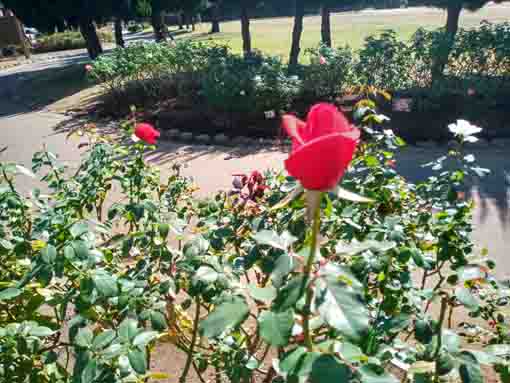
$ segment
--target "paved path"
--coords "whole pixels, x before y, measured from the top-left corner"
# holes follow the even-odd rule
[[[55,133],[54,126],[66,120],[65,116],[45,111],[32,112],[20,103],[12,101],[20,81],[29,81],[30,74],[42,68],[57,67],[83,58],[78,54],[73,57],[63,55],[56,59],[39,61],[5,71],[0,73],[0,147],[7,146],[8,150],[2,154],[2,158],[28,165],[34,152],[41,149],[44,143],[51,150],[58,153],[62,162],[74,168],[80,159],[80,153],[76,148],[76,144],[66,142],[65,133]],[[500,265],[497,271],[500,276],[510,274],[510,148],[500,149],[487,148],[474,151],[482,166],[492,169],[493,173],[477,186],[473,186],[471,193],[477,204],[474,217],[475,229],[474,235],[478,248],[488,247],[491,255]],[[281,169],[286,154],[278,151],[248,151],[220,148],[193,146],[171,143],[164,143],[148,158],[156,164],[160,165],[165,173],[169,163],[176,160],[186,163],[185,174],[193,176],[200,189],[199,195],[204,196],[212,193],[219,189],[230,187],[231,174],[269,168]],[[425,178],[429,173],[419,166],[443,154],[443,149],[422,149],[410,147],[399,156],[398,165],[401,172],[415,182]],[[26,192],[35,185],[34,181],[23,179],[23,188]]]

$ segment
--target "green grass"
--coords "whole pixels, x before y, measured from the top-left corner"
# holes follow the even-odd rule
[[[404,10],[368,10],[360,12],[341,13],[332,15],[332,29],[334,46],[339,46],[347,44],[355,49],[359,48],[366,37],[390,28],[396,30],[403,39],[407,39],[421,26],[429,29],[441,27],[445,24],[446,16],[442,10],[430,8],[411,8]],[[251,26],[253,47],[267,53],[280,56],[286,61],[290,47],[293,18],[252,19]],[[207,22],[197,26],[196,32],[177,36],[177,38],[189,38],[206,41],[210,40],[229,44],[235,52],[241,53],[242,49],[241,31],[239,21],[223,22],[221,26],[222,32],[214,35],[208,34],[210,26]],[[501,22],[510,20],[510,4],[486,7],[475,13],[464,11],[461,17],[461,25],[466,28],[475,27],[483,20],[494,22]],[[317,46],[320,40],[320,17],[316,16],[305,17],[302,41],[302,53],[308,48]],[[303,55],[302,59],[306,60]]]

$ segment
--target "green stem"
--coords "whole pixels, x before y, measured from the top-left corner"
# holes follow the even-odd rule
[[[310,330],[310,323],[311,305],[313,296],[313,292],[312,288],[306,288],[310,279],[316,255],[318,244],[318,238],[320,231],[320,202],[322,198],[322,192],[319,196],[319,201],[317,204],[313,213],[313,221],[310,253],[304,270],[305,277],[303,281],[303,289],[306,289],[306,296],[305,300],[303,324],[304,340],[309,351],[312,351],[313,347],[313,341]]]
[[[448,305],[448,296],[443,296],[441,302],[441,308],[437,334],[438,339],[437,340],[437,347],[435,351],[434,357],[435,363],[435,375],[434,382],[439,382],[439,356],[441,351],[442,345],[442,326],[445,318]]]
[[[180,383],[185,383],[188,374],[193,361],[193,356],[194,348],[196,343],[198,332],[198,326],[200,318],[200,299],[197,295],[195,302],[196,307],[195,310],[195,316],[193,326],[193,330],[191,342],[189,349],[185,366],[182,374],[179,380]]]

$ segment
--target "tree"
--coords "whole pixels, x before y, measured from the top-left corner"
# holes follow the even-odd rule
[[[303,29],[303,22],[305,7],[304,0],[294,0],[295,9],[294,12],[294,23],[292,35],[291,49],[290,53],[289,62],[289,71],[294,72],[297,68],[299,56],[301,48],[300,47],[301,37]]]
[[[331,10],[330,5],[328,1],[323,1],[321,8],[321,38],[322,44],[327,45],[325,46],[332,47],[331,28],[330,14]]]
[[[445,27],[445,37],[440,50],[436,58],[435,58],[432,70],[432,76],[433,82],[439,81],[443,76],[445,68],[448,62],[448,58],[451,51],[452,50],[459,25],[460,14],[464,8],[473,11],[478,10],[490,2],[489,0],[409,0],[409,5],[422,5],[442,8],[446,10],[447,14],[447,19]],[[497,4],[506,0],[496,0]]]
[[[220,32],[220,11],[222,4],[222,0],[215,0],[211,2],[211,9],[210,7],[211,15],[211,30],[210,32],[211,34]]]
[[[153,28],[156,42],[166,41],[167,37],[167,29],[164,20],[164,14],[165,8],[167,8],[164,0],[151,0],[151,20]]]

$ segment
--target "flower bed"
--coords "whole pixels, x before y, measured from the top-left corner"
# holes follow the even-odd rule
[[[357,129],[331,104],[314,105],[305,122],[285,114],[283,126],[294,142],[285,166],[291,176],[270,172],[235,175],[231,192],[220,192],[207,200],[195,200],[191,181],[181,175],[178,163],[169,179],[161,180],[158,170],[144,161],[144,153],[156,144],[160,133],[148,124],[136,121],[135,115],[123,125],[124,135],[137,141],[124,146],[110,141],[90,124],[71,134],[90,149],[76,172],[66,172],[52,152],[36,152],[31,167],[48,186],[46,195],[36,190],[28,197],[17,190],[17,177],[36,177],[30,170],[13,163],[0,162],[0,322],[0,375],[2,381],[21,382],[31,379],[53,382],[128,382],[169,378],[164,372],[151,370],[155,347],[171,344],[186,356],[179,380],[187,383],[192,369],[199,377],[210,372],[225,381],[348,382],[399,382],[392,372],[399,370],[399,380],[430,383],[444,380],[482,383],[492,367],[504,380],[509,372],[508,284],[490,275],[496,264],[473,246],[470,236],[473,204],[463,194],[466,178],[482,176],[488,171],[476,165],[476,157],[464,151],[464,143],[476,141],[480,129],[463,120],[448,127],[457,143],[445,155],[429,164],[436,175],[413,185],[396,172],[394,154],[405,143],[391,131],[376,128],[385,117],[377,113],[372,91],[354,105],[354,114],[360,123]]]

